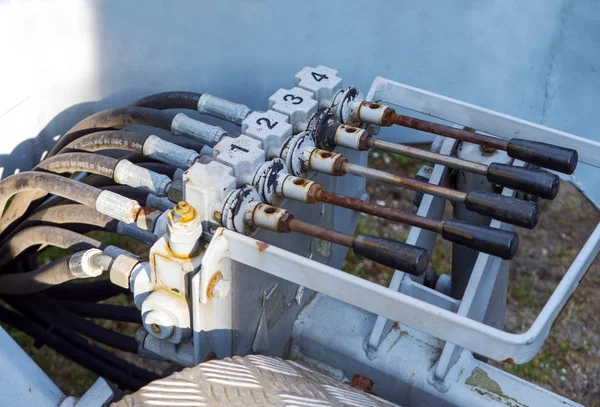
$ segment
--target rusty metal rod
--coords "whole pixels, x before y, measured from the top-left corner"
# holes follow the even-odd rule
[[[573,173],[577,165],[578,155],[575,150],[544,143],[514,138],[507,140],[481,134],[469,130],[456,128],[449,126],[399,114],[390,108],[384,115],[381,125],[390,126],[394,124],[426,132],[477,144],[505,151],[511,157],[546,168],[569,174]]]
[[[531,229],[535,227],[539,219],[539,207],[534,203],[491,193],[465,192],[451,189],[404,177],[398,176],[374,169],[346,162],[341,165],[341,172],[367,178],[402,187],[447,199],[453,202],[464,203],[467,209],[507,223]]]
[[[366,145],[372,148],[390,152],[417,159],[485,176],[487,181],[506,187],[539,196],[545,199],[554,199],[557,195],[560,183],[559,177],[554,174],[497,163],[486,165],[465,160],[399,144],[392,143],[369,137],[366,141]]]
[[[438,233],[442,233],[443,227],[443,222],[434,219],[423,217],[373,203],[367,202],[347,196],[341,195],[321,189],[314,194],[314,198],[318,201],[354,210],[396,222],[398,222],[425,229]]]
[[[452,202],[463,203],[467,198],[467,193],[462,191],[455,190],[437,185],[432,184],[405,177],[395,175],[375,169],[345,162],[342,166],[341,170],[345,173],[379,181],[389,184],[403,187],[409,189],[444,198]]]
[[[455,221],[440,221],[415,215],[361,200],[327,191],[319,188],[314,195],[315,200],[358,211],[389,220],[406,224],[441,234],[444,239],[476,250],[510,260],[516,252],[518,245],[518,237],[516,233],[488,227],[477,226]]]
[[[398,241],[365,235],[352,236],[315,225],[290,217],[287,222],[290,231],[292,231],[345,246],[351,248],[356,254],[386,266],[406,272],[413,275],[422,275],[426,270],[429,263],[430,257],[429,253],[425,249],[403,243]]]

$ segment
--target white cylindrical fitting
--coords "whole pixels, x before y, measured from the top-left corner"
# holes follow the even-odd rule
[[[138,202],[110,191],[104,190],[98,195],[96,202],[96,210],[99,212],[125,223],[131,223],[135,222],[138,214],[141,209],[141,207]]]
[[[166,196],[172,181],[168,176],[154,172],[132,163],[129,161],[124,159],[119,161],[115,168],[113,179],[120,184],[142,189],[148,192],[161,196]]]
[[[386,110],[389,107],[380,103],[363,101],[357,108],[358,112],[357,116],[360,121],[361,122],[378,125],[382,125],[382,119]]]
[[[337,160],[342,159],[341,154],[319,149],[314,149],[311,154],[309,160],[309,165],[310,169],[314,171],[328,174],[337,175],[338,168],[336,166]]]
[[[171,124],[171,132],[175,135],[180,136],[191,137],[199,141],[212,147],[217,143],[227,134],[225,130],[218,126],[213,126],[208,124],[191,118],[182,113],[178,113],[174,118]]]
[[[345,147],[357,150],[359,149],[360,143],[361,138],[365,132],[365,130],[357,127],[345,125],[342,125],[337,128],[335,135],[335,144],[338,146]]]
[[[269,205],[260,203],[256,203],[258,204],[253,205],[253,211],[250,207],[248,211],[252,213],[252,224],[257,227],[275,232],[279,232],[279,228],[280,218],[288,212],[286,210]]]
[[[196,151],[182,147],[176,144],[164,140],[154,135],[150,135],[146,140],[143,146],[143,155],[158,161],[180,168],[186,169],[193,165],[199,155]]]
[[[187,257],[197,249],[198,241],[203,231],[200,217],[196,214],[194,218],[186,221],[178,221],[174,219],[174,216],[168,216],[167,221],[168,244],[170,249],[176,256]]]
[[[297,201],[304,202],[308,202],[310,201],[308,193],[311,187],[315,182],[310,180],[297,177],[291,175],[287,175],[281,186],[282,195],[287,198]]]
[[[209,94],[202,94],[198,102],[197,108],[198,112],[222,119],[240,126],[241,123],[251,112],[250,108],[242,104],[238,104],[224,99],[219,98]]]
[[[74,276],[78,278],[90,278],[100,276],[105,270],[102,268],[94,265],[91,261],[92,257],[96,255],[103,255],[103,251],[95,248],[73,254],[69,259],[68,265],[69,269]]]

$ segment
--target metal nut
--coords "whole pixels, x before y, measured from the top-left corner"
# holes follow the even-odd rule
[[[110,271],[110,279],[113,284],[129,289],[129,284],[130,276],[134,268],[138,264],[139,260],[134,257],[127,255],[119,255],[113,262]]]

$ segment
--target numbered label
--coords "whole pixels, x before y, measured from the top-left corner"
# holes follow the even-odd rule
[[[301,104],[304,100],[302,97],[293,95],[294,94],[286,94],[283,98],[283,100],[287,102],[291,102],[292,104],[297,105]]]
[[[311,71],[311,76],[316,80],[314,81],[320,82],[324,79],[329,79],[329,77],[325,74],[321,74],[313,71],[312,73]]]
[[[273,128],[279,124],[279,122],[275,121],[272,124],[270,119],[265,117],[262,117],[256,120],[256,122],[257,125],[262,125],[264,124],[267,128],[272,130]]]

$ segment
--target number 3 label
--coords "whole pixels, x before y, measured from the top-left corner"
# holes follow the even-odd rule
[[[283,100],[287,102],[291,101],[292,104],[296,105],[300,104],[304,101],[302,97],[296,96],[292,94],[286,94],[283,98]]]

